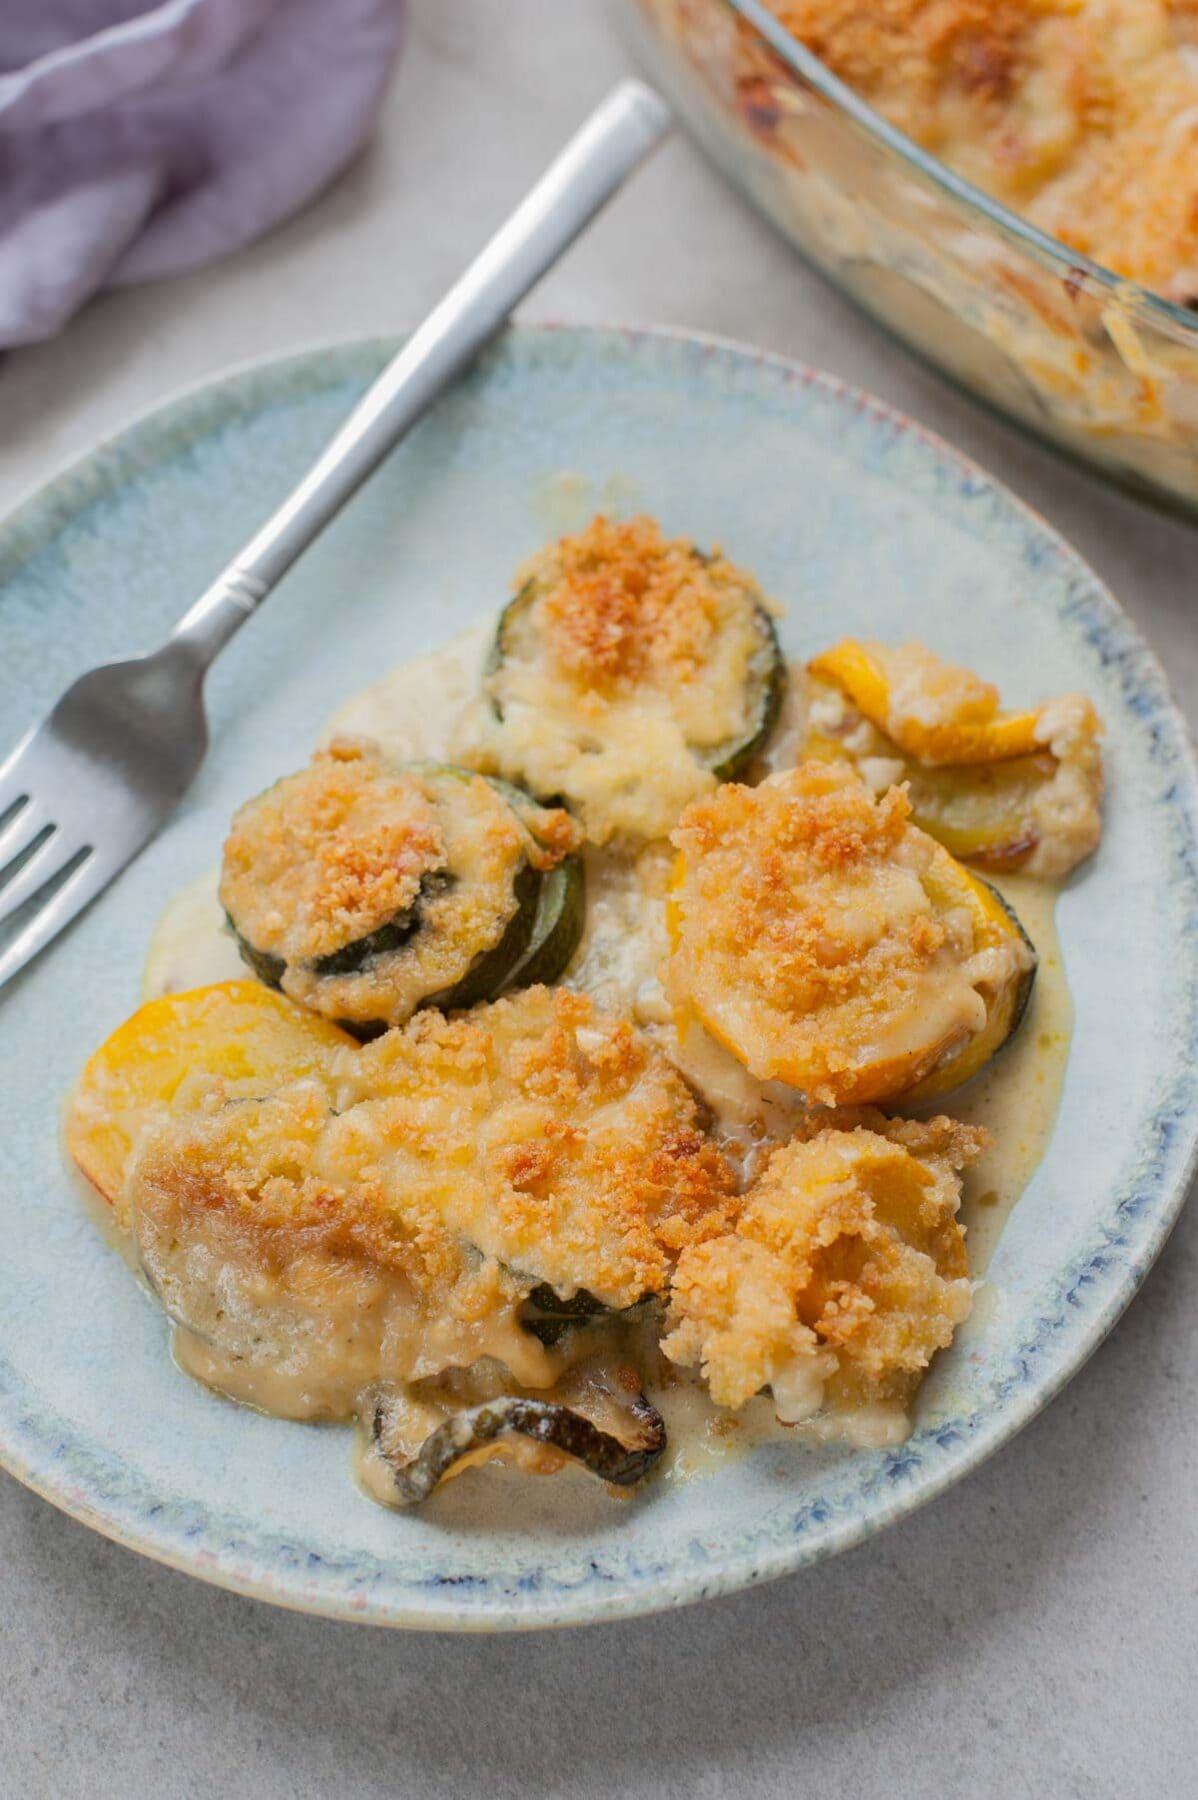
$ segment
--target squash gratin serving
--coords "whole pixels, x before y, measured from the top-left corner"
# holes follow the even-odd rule
[[[1019,1033],[1041,960],[995,872],[1026,906],[1095,848],[1100,830],[1099,721],[1074,695],[1007,713],[992,686],[919,647],[849,639],[788,670],[762,590],[721,552],[667,537],[651,519],[597,520],[526,563],[497,624],[394,676],[344,710],[309,763],[245,804],[233,819],[219,876],[169,909],[150,959],[149,998],[90,1059],[69,1104],[67,1147],[171,1322],[181,1366],[230,1397],[292,1419],[357,1419],[362,1485],[395,1507],[425,1500],[444,1479],[495,1459],[535,1473],[576,1466],[621,1489],[661,1466],[675,1422],[711,1450],[767,1430],[878,1446],[906,1435],[922,1376],[970,1312],[975,1281],[961,1209],[968,1182],[992,1182],[1010,1114],[996,1103],[1053,1032]]]

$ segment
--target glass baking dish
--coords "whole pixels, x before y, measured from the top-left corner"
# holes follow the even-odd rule
[[[863,102],[781,26],[760,0],[622,0],[642,56],[698,138],[728,175],[810,260],[915,350],[981,398],[1127,487],[1192,515],[1198,515],[1198,316],[1066,249],[932,158]]]

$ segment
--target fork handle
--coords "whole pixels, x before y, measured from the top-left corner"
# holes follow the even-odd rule
[[[671,114],[659,96],[642,82],[627,79],[591,115],[504,224],[384,370],[292,493],[179,622],[170,638],[203,670],[298,558],[384,458],[506,320],[515,306],[565,251],[669,128]]]

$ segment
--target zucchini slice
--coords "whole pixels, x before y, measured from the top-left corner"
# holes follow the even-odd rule
[[[695,1017],[759,1079],[783,1081],[822,1105],[854,1104],[941,1093],[971,1077],[1010,1038],[1024,1013],[1036,968],[1035,953],[1014,915],[997,894],[908,821],[909,803],[899,788],[877,800],[848,765],[810,762],[751,789],[729,786],[685,812],[673,839],[681,852],[667,914],[673,948],[666,981],[681,1031]]]
[[[664,837],[686,801],[743,772],[769,738],[781,703],[787,673],[770,614],[756,582],[718,553],[707,555],[685,539],[667,540],[656,522],[642,517],[619,523],[598,517],[583,533],[548,546],[520,572],[516,594],[501,614],[483,683],[490,710],[476,719],[474,740],[458,747],[463,760],[522,781],[533,792],[560,798],[577,813],[590,839]]]
[[[636,1316],[657,1296],[647,1294],[629,1306],[617,1309],[610,1308],[583,1287],[566,1300],[548,1284],[542,1282],[532,1289],[520,1310],[520,1322],[523,1328],[548,1348],[555,1346],[571,1331],[583,1327],[627,1322]]]
[[[809,663],[808,758],[850,761],[876,792],[901,781],[908,785],[913,821],[958,857],[997,872],[1021,870],[1059,879],[1095,849],[1101,832],[1102,767],[1097,714],[1083,695],[1064,695],[1029,712],[1000,712],[997,690],[968,671],[946,664],[918,643],[893,650],[878,644],[845,640]]]
[[[373,1443],[393,1471],[396,1500],[406,1507],[426,1500],[442,1480],[456,1473],[461,1465],[476,1462],[505,1439],[522,1438],[579,1464],[602,1481],[625,1487],[638,1483],[651,1470],[666,1448],[666,1429],[661,1415],[641,1393],[627,1398],[628,1430],[622,1438],[600,1428],[583,1414],[559,1402],[516,1396],[499,1397],[458,1412],[433,1431],[410,1461],[388,1454],[386,1447],[387,1408],[384,1400],[375,1405],[372,1422]]]
[[[245,961],[264,982],[363,1037],[404,1022],[420,1007],[466,1008],[527,982],[559,976],[581,937],[585,913],[584,877],[573,825],[562,812],[542,809],[517,789],[459,769],[431,764],[393,766],[363,744],[334,743],[304,770],[281,781],[238,811],[225,847],[220,896]]]

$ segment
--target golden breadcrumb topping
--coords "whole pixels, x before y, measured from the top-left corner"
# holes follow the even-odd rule
[[[179,1346],[186,1365],[223,1391],[289,1417],[345,1417],[378,1382],[411,1379],[498,1357],[520,1380],[542,1386],[552,1373],[543,1353],[520,1328],[515,1314],[528,1285],[492,1259],[482,1258],[440,1219],[432,1196],[415,1192],[397,1207],[382,1168],[336,1142],[328,1095],[319,1083],[309,1081],[256,1101],[227,1101],[212,1093],[204,1106],[152,1127],[136,1154],[125,1198],[141,1265],[170,1315],[191,1334]]]
[[[835,72],[922,146],[1073,249],[1180,302],[1198,294],[1198,35],[1194,0],[769,0],[772,12]]]
[[[478,1262],[495,1262],[511,1273],[519,1293],[544,1280],[566,1296],[580,1286],[617,1308],[664,1289],[672,1261],[686,1245],[730,1228],[738,1209],[732,1168],[705,1135],[697,1100],[664,1057],[622,1021],[604,1017],[581,995],[536,988],[452,1020],[430,1011],[361,1049],[347,1050],[307,1080],[283,1086],[260,1101],[227,1100],[218,1082],[188,1112],[167,1117],[142,1140],[127,1182],[126,1210],[171,1206],[182,1215],[218,1209],[283,1260],[315,1246],[403,1273],[424,1308],[435,1315]]]
[[[583,532],[548,546],[519,571],[517,596],[501,621],[501,659],[485,682],[490,705],[467,717],[454,752],[471,765],[521,781],[538,794],[561,796],[575,809],[592,841],[664,836],[687,802],[715,785],[708,763],[719,748],[751,734],[761,705],[764,670],[775,652],[757,583],[717,552],[705,557],[686,539],[667,539],[656,522],[643,516],[619,523],[599,516]]]
[[[239,810],[225,848],[220,897],[237,933],[254,950],[282,961],[281,986],[290,997],[332,1018],[358,1023],[401,1023],[431,997],[451,991],[479,956],[496,945],[521,904],[514,884],[526,865],[548,870],[581,841],[576,825],[564,811],[501,795],[483,776],[437,766],[395,768],[367,744],[334,741],[307,769],[285,779]],[[363,942],[388,927],[391,941]],[[321,960],[340,953],[332,968]]]
[[[394,1206],[381,1169],[347,1150],[326,1083],[312,1078],[258,1099],[226,1101],[219,1093],[191,1112],[174,1115],[146,1133],[134,1158],[126,1196],[129,1213],[162,1216],[169,1207],[178,1230],[186,1229],[186,1219],[221,1214],[253,1247],[255,1255],[279,1267],[315,1251],[353,1261],[373,1261],[406,1274],[419,1293],[448,1289],[469,1264],[466,1247],[444,1225],[426,1195],[406,1195]]]
[[[445,866],[445,842],[434,808],[416,775],[394,770],[363,746],[340,743],[316,753],[309,767],[285,778],[237,810],[225,845],[220,899],[253,947],[290,963],[324,956],[378,929],[414,904],[426,875]],[[517,849],[519,834],[513,821],[509,832]]]
[[[775,1150],[745,1197],[743,1213],[735,1231],[685,1250],[674,1273],[665,1352],[675,1363],[699,1366],[716,1403],[734,1408],[770,1385],[780,1417],[795,1423],[827,1407],[832,1410],[909,1399],[936,1350],[946,1347],[971,1307],[963,1231],[956,1218],[960,1200],[960,1171],[985,1148],[986,1132],[942,1117],[924,1122],[888,1120],[878,1113],[842,1114]]]
[[[365,1048],[355,1066],[362,1101],[353,1112],[376,1123],[388,1142],[393,1180],[407,1192],[432,1181],[444,1221],[483,1251],[567,1294],[583,1286],[609,1305],[622,1306],[663,1288],[672,1259],[684,1245],[722,1228],[738,1207],[732,1168],[706,1137],[699,1102],[666,1058],[625,1021],[600,1014],[587,996],[537,987],[451,1022],[431,1013]]]
[[[672,838],[682,855],[670,911],[673,946],[666,983],[682,1028],[692,1013],[760,1079],[784,1081],[826,1104],[887,1098],[917,1084],[945,1056],[986,1028],[988,995],[1004,994],[1031,958],[1014,933],[993,935],[981,927],[976,888],[940,846],[908,823],[909,801],[898,787],[876,799],[848,765],[810,762],[751,788],[729,784],[686,810]]]
[[[534,609],[536,629],[550,665],[580,686],[615,693],[650,688],[672,696],[703,678],[720,648],[719,639],[732,617],[742,615],[746,595],[756,595],[756,583],[717,552],[702,557],[688,539],[666,539],[658,522],[642,514],[624,522],[597,516],[582,533],[560,539],[528,561],[517,574],[518,587],[530,582],[540,595]],[[740,719],[736,711],[720,725],[720,735],[727,735]]]
[[[169,1111],[189,1111],[215,1093],[225,1100],[262,1097],[282,1086],[327,1072],[335,1051],[352,1046],[353,1040],[325,1019],[304,1010],[249,978],[157,997],[140,1007],[91,1056],[71,1097],[66,1120],[67,1146],[78,1167],[115,1209],[119,1228],[129,1229],[120,1200],[130,1155],[147,1122]]]

